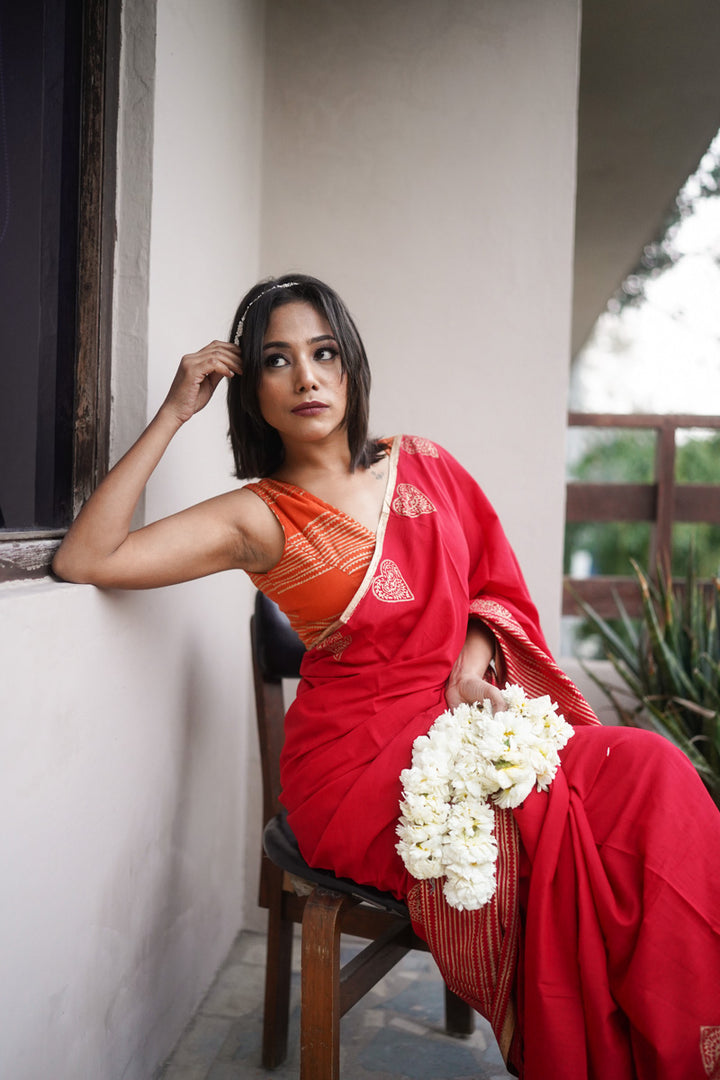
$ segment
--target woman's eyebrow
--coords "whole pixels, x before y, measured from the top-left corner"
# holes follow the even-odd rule
[[[290,343],[283,341],[273,341],[263,344],[263,351],[272,348],[291,348]],[[317,343],[323,341],[335,341],[334,335],[320,335],[309,339],[308,340],[307,344]]]

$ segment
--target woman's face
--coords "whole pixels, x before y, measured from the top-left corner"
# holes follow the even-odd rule
[[[326,319],[310,303],[297,301],[277,306],[272,310],[264,338],[263,351],[263,371],[258,390],[258,399],[263,419],[278,431],[286,446],[293,442],[318,442],[343,430],[347,404],[347,382],[343,371],[337,342]]]

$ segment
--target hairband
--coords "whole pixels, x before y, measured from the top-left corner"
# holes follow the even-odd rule
[[[271,285],[248,303],[242,317],[238,322],[233,341],[235,346],[239,346],[242,337],[244,322],[247,316],[248,311],[258,300],[271,291],[282,288],[301,285],[302,283],[298,281],[291,281]]]

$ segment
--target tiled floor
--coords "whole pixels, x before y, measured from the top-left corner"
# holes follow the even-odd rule
[[[478,1016],[475,1034],[467,1039],[454,1039],[444,1034],[442,981],[429,954],[411,953],[347,1014],[341,1022],[341,1080],[507,1080],[508,1075],[489,1026]],[[273,1072],[260,1067],[260,1051],[265,953],[265,938],[257,934],[241,934],[216,980],[172,1056],[161,1071],[157,1080],[297,1080],[299,1074],[298,1015],[298,971],[295,967],[288,1060]],[[344,948],[349,956],[358,947],[351,940]]]

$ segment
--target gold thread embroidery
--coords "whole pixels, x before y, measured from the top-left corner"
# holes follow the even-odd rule
[[[430,513],[436,512],[436,508],[423,492],[411,484],[399,483],[397,487],[397,494],[392,504],[392,508],[396,514],[411,518]]]
[[[379,573],[372,583],[372,592],[377,599],[384,602],[404,602],[414,600],[414,595],[407,584],[395,562],[389,559],[385,559],[380,564]]]

